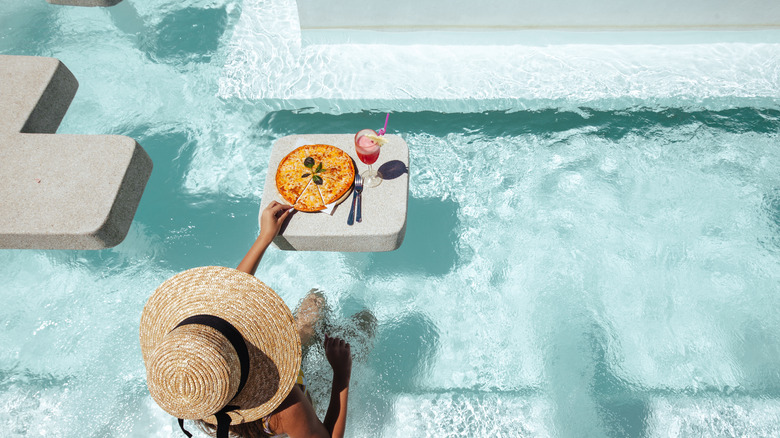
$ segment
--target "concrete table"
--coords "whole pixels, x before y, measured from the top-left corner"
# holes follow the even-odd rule
[[[292,215],[273,242],[279,248],[285,250],[314,251],[369,252],[391,251],[397,249],[403,241],[406,225],[409,178],[409,151],[406,142],[398,135],[385,135],[389,142],[383,146],[378,161],[372,166],[382,174],[384,179],[378,187],[363,189],[362,222],[349,226],[347,222],[353,195],[336,207],[332,215],[320,212],[313,213],[297,212]],[[341,148],[353,158],[358,173],[365,171],[368,167],[357,158],[354,145],[354,134],[307,134],[283,137],[275,142],[272,148],[260,212],[272,201],[285,202],[278,193],[275,183],[276,169],[283,158],[297,147],[309,144],[327,144]]]

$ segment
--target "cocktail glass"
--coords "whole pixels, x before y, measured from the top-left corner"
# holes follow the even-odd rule
[[[379,156],[381,147],[378,141],[380,137],[377,132],[371,129],[364,129],[355,134],[355,144],[357,155],[362,162],[368,165],[368,169],[360,174],[363,179],[364,188],[370,188],[378,186],[383,181],[378,172],[371,167],[376,162]]]

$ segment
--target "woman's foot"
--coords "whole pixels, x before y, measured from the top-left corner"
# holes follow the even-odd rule
[[[309,291],[303,299],[294,314],[301,342],[303,348],[307,348],[315,342],[314,336],[317,323],[324,317],[326,304],[325,296],[316,288]]]
[[[367,309],[365,309],[353,315],[352,318],[355,324],[359,331],[363,333],[368,339],[373,339],[374,337],[377,326],[377,320],[373,313]]]
[[[373,348],[375,334],[377,329],[378,323],[376,318],[370,310],[364,309],[352,315],[348,322],[347,322],[337,330],[345,339],[350,341],[354,347],[352,351],[355,359],[359,362],[365,362],[370,352]]]

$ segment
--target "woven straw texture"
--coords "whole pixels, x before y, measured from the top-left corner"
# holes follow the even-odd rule
[[[201,267],[182,272],[164,282],[146,303],[141,319],[140,336],[142,352],[147,371],[147,383],[154,399],[165,411],[179,418],[200,419],[216,425],[214,414],[226,405],[237,406],[236,410],[229,412],[233,424],[254,421],[271,413],[286,397],[294,385],[301,363],[301,345],[294,318],[283,300],[271,289],[251,275],[226,267]],[[225,319],[242,334],[249,350],[250,368],[248,379],[240,394],[231,400],[231,396],[238,387],[240,368],[235,349],[219,332],[209,327],[196,325],[183,326],[173,330],[184,318],[200,314],[209,314]]]

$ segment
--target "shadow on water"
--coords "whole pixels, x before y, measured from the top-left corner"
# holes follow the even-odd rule
[[[146,136],[143,127],[125,135],[137,138],[156,164],[139,207],[135,220],[145,225],[150,234],[161,238],[164,244],[160,256],[161,262],[177,269],[185,269],[196,266],[209,265],[235,266],[253,241],[247,233],[257,231],[259,204],[246,199],[215,196],[205,198],[189,194],[182,190],[183,180],[197,146],[187,132],[173,131]]]
[[[434,199],[421,199],[409,197],[406,233],[401,248],[394,251],[370,253],[345,254],[345,261],[368,259],[368,265],[359,271],[373,275],[384,276],[411,273],[421,273],[427,275],[445,275],[455,266],[457,259],[456,247],[458,236],[459,221],[457,217],[458,204],[454,201]]]
[[[740,383],[740,388],[736,388],[734,392],[760,399],[775,398],[780,398],[780,346],[780,342],[775,329],[776,325],[767,322],[767,319],[753,317],[741,323],[739,336],[735,336],[733,350],[736,352],[734,356],[739,363],[743,377]]]
[[[764,247],[774,252],[780,252],[780,188],[775,188],[763,195],[762,212],[766,219],[769,231],[768,236],[761,238],[760,241]]]
[[[651,412],[643,395],[639,394],[628,384],[613,373],[605,347],[607,340],[602,328],[589,335],[593,338],[590,343],[592,347],[591,352],[594,363],[594,373],[591,387],[592,395],[596,402],[598,411],[605,428],[605,432],[609,437],[620,438],[625,437],[638,438],[646,436],[647,419]]]
[[[199,62],[209,62],[219,46],[221,36],[228,28],[228,14],[225,8],[185,8],[168,14],[153,28],[145,30],[140,42],[140,48],[148,53],[152,59],[175,63],[189,60]]]
[[[435,357],[438,344],[439,334],[433,322],[423,314],[415,312],[403,315],[398,319],[380,325],[379,331],[369,365],[381,372],[377,385],[389,392],[409,392],[414,390],[417,385],[419,377],[425,374],[430,364],[429,359]]]
[[[58,40],[62,38],[62,30],[58,24],[58,8],[43,2],[29,2],[23,7],[26,13],[9,16],[0,11],[0,28],[2,28],[2,37],[0,37],[0,54],[35,56],[53,56],[51,47],[56,47]]]
[[[560,437],[599,436],[614,438],[641,438],[647,435],[646,429],[651,410],[647,403],[646,394],[615,372],[614,360],[607,347],[614,344],[608,327],[599,322],[598,310],[588,303],[589,291],[576,281],[558,277],[559,285],[547,290],[537,303],[541,307],[553,311],[553,315],[542,312],[535,324],[545,340],[545,374],[550,384],[548,391],[556,407],[554,417]]]
[[[618,111],[606,111],[580,107],[577,112],[548,109],[535,111],[463,113],[410,112],[392,113],[388,127],[388,134],[414,134],[423,133],[440,137],[452,133],[468,132],[493,137],[533,134],[549,136],[571,130],[597,127],[596,136],[616,141],[629,134],[654,135],[659,128],[673,127],[694,124],[733,133],[753,132],[762,133],[774,133],[780,129],[780,111],[772,109],[738,108],[719,111],[688,111],[678,108],[640,108]],[[309,113],[304,111],[278,111],[270,113],[258,123],[258,127],[275,132],[282,136],[300,133],[351,133],[367,127],[375,129],[381,128],[384,122],[384,113],[365,111],[360,113],[333,115],[318,113]]]
[[[433,322],[423,313],[412,312],[380,325],[373,350],[367,365],[376,372],[376,379],[373,383],[374,393],[370,395],[369,400],[373,405],[368,423],[374,428],[372,436],[380,436],[384,426],[392,417],[393,404],[399,393],[413,393],[417,391],[420,381],[428,371],[432,360],[436,355],[439,342],[439,334]]]
[[[554,338],[554,344],[550,348],[558,358],[548,369],[550,377],[556,386],[555,394],[557,409],[557,422],[562,428],[562,436],[589,436],[593,434],[613,438],[640,438],[646,436],[647,419],[652,414],[644,395],[638,392],[629,384],[614,374],[605,349],[606,335],[603,329],[594,324],[587,324],[587,329],[571,321],[561,324]]]

